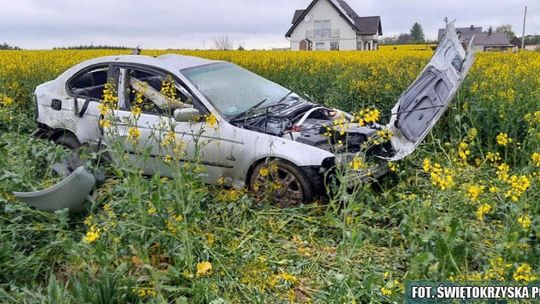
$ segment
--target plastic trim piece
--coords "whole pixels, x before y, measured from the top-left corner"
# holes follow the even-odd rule
[[[43,190],[32,192],[13,192],[14,195],[21,201],[32,207],[45,211],[53,212],[67,208],[72,212],[78,212],[83,210],[85,200],[95,185],[95,177],[82,166],[79,166],[74,172],[58,183],[49,188]]]

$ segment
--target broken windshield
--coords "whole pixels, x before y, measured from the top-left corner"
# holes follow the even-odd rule
[[[228,63],[217,63],[198,67],[192,68],[181,71],[206,97],[214,106],[218,112],[229,118],[237,116],[245,112],[264,100],[265,102],[259,106],[270,105],[279,101],[291,91],[273,82],[235,65]]]

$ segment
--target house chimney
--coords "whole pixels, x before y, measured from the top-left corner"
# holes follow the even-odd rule
[[[474,29],[474,25],[471,25],[470,28],[471,31],[475,30]]]
[[[491,35],[493,30],[491,26],[490,26],[488,31],[488,35]]]

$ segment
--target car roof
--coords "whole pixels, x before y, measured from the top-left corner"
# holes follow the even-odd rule
[[[89,65],[98,64],[102,62],[109,62],[130,63],[148,65],[165,69],[174,72],[178,72],[185,69],[216,63],[222,61],[211,60],[192,56],[173,54],[167,54],[156,57],[141,55],[126,55],[110,56],[95,58],[84,62],[84,65]]]

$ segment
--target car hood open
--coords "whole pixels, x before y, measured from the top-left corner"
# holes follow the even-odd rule
[[[429,63],[413,83],[400,97],[397,103],[393,108],[391,119],[387,127],[394,135],[391,141],[395,154],[385,159],[392,161],[399,160],[411,154],[434,126],[446,110],[467,74],[473,62],[472,45],[474,38],[469,41],[465,49],[455,31],[453,21],[447,25],[445,34]]]

